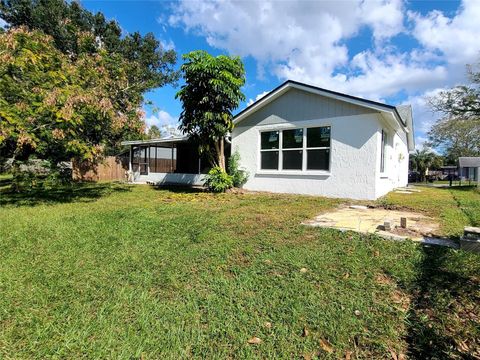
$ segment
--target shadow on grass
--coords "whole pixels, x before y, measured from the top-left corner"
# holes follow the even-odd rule
[[[462,185],[464,186],[454,187],[450,187],[446,189],[448,189],[468,192],[478,190],[480,190],[480,188],[475,185]]]
[[[11,178],[0,178],[0,187],[2,187],[9,186],[11,182]]]
[[[131,190],[128,185],[117,183],[75,183],[68,185],[60,185],[51,189],[37,188],[19,192],[12,191],[10,187],[0,190],[0,206],[4,206],[8,205],[15,206],[34,206],[42,204],[51,204],[77,202],[87,202],[94,201],[102,197],[115,192],[126,192]],[[9,181],[3,185],[5,186],[9,185]]]
[[[164,184],[160,185],[152,185],[152,187],[156,190],[163,190],[175,193],[202,193],[207,192],[205,188],[198,186],[181,185],[169,184],[162,185]]]
[[[447,183],[443,184],[436,184],[414,183],[410,183],[407,185],[411,186],[414,186],[422,188],[429,188],[447,190],[458,190],[469,191],[473,190],[477,188],[476,183],[473,182],[469,184],[467,183],[459,185],[460,184],[455,184],[451,186]]]
[[[479,346],[475,329],[478,325],[475,320],[468,320],[469,309],[476,305],[480,299],[479,291],[480,285],[479,275],[474,273],[469,276],[462,274],[462,262],[457,259],[467,254],[442,247],[424,247],[424,258],[420,265],[418,281],[413,285],[413,296],[408,321],[408,335],[409,357],[416,359],[473,359],[475,355],[470,352]],[[461,342],[467,345],[462,349]]]
[[[473,192],[477,190],[478,188],[477,186],[465,185],[463,186],[451,187],[443,188],[439,188],[445,190],[450,190],[466,192]]]

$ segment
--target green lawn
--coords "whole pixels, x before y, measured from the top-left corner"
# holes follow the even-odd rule
[[[480,256],[444,248],[425,248],[410,242],[387,241],[375,237],[301,226],[300,222],[338,204],[338,200],[310,197],[261,194],[231,194],[213,195],[205,193],[159,190],[148,187],[104,183],[62,188],[25,194],[8,193],[8,178],[0,178],[0,358],[120,358],[124,359],[191,358],[346,358],[392,358],[392,352],[416,358],[466,358],[480,355]],[[453,190],[430,189],[422,193],[405,196],[393,194],[382,200],[385,205],[416,209],[439,218],[446,234],[456,235],[465,224],[478,224],[480,194],[472,189]],[[261,344],[247,344],[251,337],[261,338]]]
[[[414,194],[403,194],[392,192],[379,201],[387,207],[397,208],[395,207],[405,208],[421,212],[438,219],[441,226],[442,234],[446,236],[459,237],[463,232],[464,225],[480,226],[480,193],[476,187],[459,187],[445,188],[417,187],[422,192]]]

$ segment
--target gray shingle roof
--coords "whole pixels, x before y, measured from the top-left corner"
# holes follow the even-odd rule
[[[480,167],[480,157],[459,157],[459,167]]]

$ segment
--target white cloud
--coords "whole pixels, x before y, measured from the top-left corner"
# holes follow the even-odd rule
[[[339,1],[297,2],[289,1],[239,2],[210,0],[203,2],[181,1],[169,20],[171,25],[183,25],[187,30],[203,35],[211,46],[223,49],[240,56],[253,56],[259,63],[259,74],[262,74],[263,67],[267,67],[281,79],[289,78],[330,87],[342,82],[342,77],[333,79],[332,75],[337,67],[348,66],[349,58],[348,50],[343,41],[355,36],[362,26],[371,27],[375,40],[384,40],[403,31],[404,12],[401,0],[365,1]]]
[[[369,1],[358,0],[340,1],[287,1],[241,2],[210,0],[204,2],[183,0],[178,5],[169,19],[170,25],[183,26],[186,30],[205,37],[209,45],[245,57],[252,56],[257,62],[259,75],[265,72],[282,80],[291,79],[375,100],[406,98],[413,105],[416,128],[419,136],[423,136],[436,117],[430,113],[422,97],[466,80],[465,64],[476,62],[480,56],[480,20],[480,0],[464,0],[456,13],[449,16],[437,10],[424,14],[406,10],[410,3],[399,0]],[[365,26],[371,30],[372,38],[368,48],[353,52],[347,48],[348,40],[353,40]],[[394,37],[399,34],[418,41],[411,49],[399,48]]]
[[[423,136],[416,136],[415,139],[415,149],[417,150],[421,150],[426,148],[428,147],[424,144],[428,141],[427,137]]]
[[[178,137],[183,135],[178,128],[178,117],[173,116],[167,112],[163,110],[159,110],[144,119],[147,126],[147,132],[150,127],[154,125],[158,127],[162,133],[162,137]]]
[[[408,13],[409,18],[414,22],[414,28],[412,34],[427,49],[440,52],[450,64],[458,64],[462,66],[476,59],[480,56],[480,43],[477,36],[480,32],[480,2],[477,0],[464,0],[462,5],[453,18],[446,17],[442,12],[436,10],[429,13],[425,16],[412,12]]]
[[[163,49],[167,51],[169,50],[173,50],[175,49],[175,45],[173,41],[171,39],[169,40],[160,40],[160,43]]]
[[[401,0],[394,0],[392,1],[364,1],[361,5],[363,21],[367,24],[372,27],[373,33],[375,40],[382,40],[396,35],[404,30],[403,22],[404,18],[403,4]]]
[[[379,56],[370,51],[364,51],[354,56],[350,63],[351,69],[359,71],[356,75],[350,76],[341,74],[326,76],[316,73],[311,68],[285,65],[279,67],[278,74],[282,77],[315,84],[324,87],[375,100],[383,100],[403,90],[409,93],[416,93],[427,90],[433,86],[441,86],[447,79],[448,75],[445,67],[440,65],[430,67],[414,61],[406,54],[388,54]]]
[[[176,125],[178,122],[178,117],[175,117],[171,115],[167,112],[163,110],[160,110],[155,113],[145,118],[145,122],[148,128],[149,128],[153,125],[155,125],[159,127],[166,125]]]
[[[249,106],[253,104],[255,102],[262,98],[267,94],[269,93],[269,91],[265,91],[261,93],[256,96],[254,100],[253,99],[249,99],[247,103],[247,106]]]
[[[343,38],[352,36],[358,29],[359,6],[352,7],[350,2],[323,1],[319,2],[292,2],[282,1],[276,2],[268,1],[262,2],[198,1],[182,1],[169,20],[172,25],[183,25],[186,29],[203,34],[210,45],[218,48],[227,49],[230,53],[242,56],[252,56],[263,64],[290,59],[312,57],[317,60],[317,65],[326,71],[331,71],[335,66],[345,63],[348,59],[346,46],[337,43]]]

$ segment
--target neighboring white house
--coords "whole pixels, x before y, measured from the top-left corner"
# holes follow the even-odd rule
[[[407,186],[409,151],[414,150],[412,111],[409,105],[396,107],[291,81],[287,81],[234,117],[235,126],[231,136],[231,150],[240,152],[242,166],[249,174],[249,181],[243,186],[250,190],[303,194],[356,199],[375,199],[398,187]],[[186,138],[170,140],[132,141],[122,143],[131,146],[131,168],[134,172],[136,181],[146,182],[201,184],[205,170],[201,160],[182,148],[187,147]],[[154,162],[146,154],[151,152],[150,146],[165,146],[178,149],[170,161],[177,162],[171,173],[152,173],[148,164]],[[180,165],[187,161],[190,170],[187,174]],[[184,152],[189,155],[182,158]]]
[[[480,157],[459,157],[458,163],[459,171],[459,176],[461,180],[471,182],[476,182],[480,187]]]

